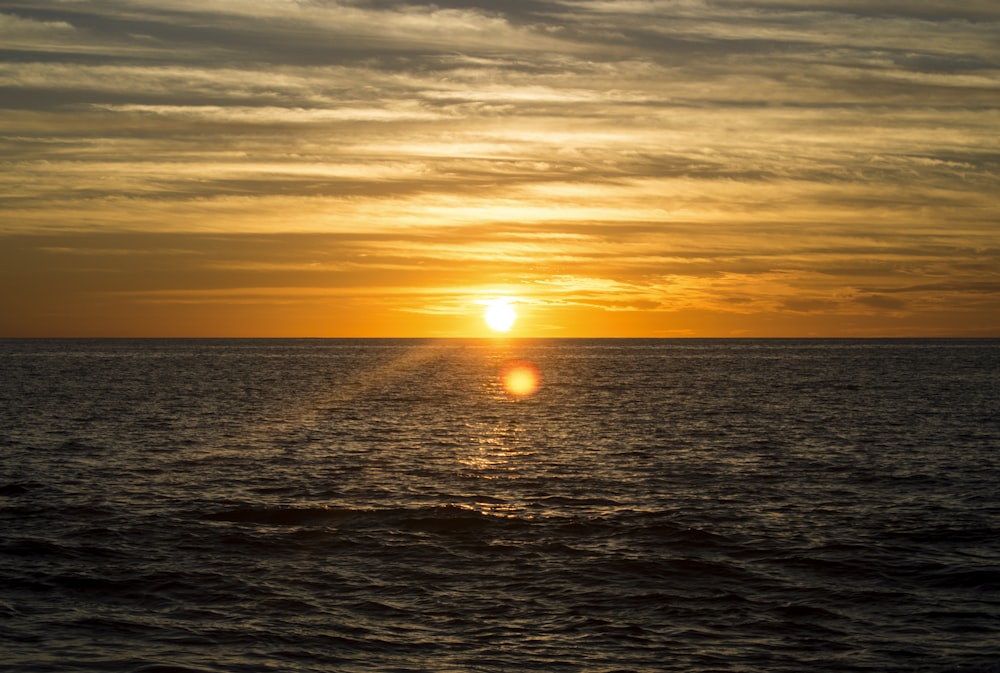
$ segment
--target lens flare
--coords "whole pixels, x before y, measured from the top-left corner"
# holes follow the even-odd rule
[[[500,380],[504,389],[509,396],[521,399],[532,396],[538,389],[541,381],[540,373],[533,363],[520,361],[512,363],[503,368],[500,375]]]

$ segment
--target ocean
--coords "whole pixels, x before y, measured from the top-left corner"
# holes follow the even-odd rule
[[[0,670],[21,672],[226,673],[247,672],[620,673],[685,672],[1000,672],[1000,340],[487,340],[108,340],[0,340]],[[538,373],[537,389],[506,390],[500,376],[512,362]]]

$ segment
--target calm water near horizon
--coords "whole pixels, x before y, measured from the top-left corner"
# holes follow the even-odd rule
[[[451,340],[27,340],[0,340],[0,671],[161,673],[296,672],[686,672],[1000,672],[1000,340],[649,340],[635,339]],[[505,393],[497,374],[513,361],[533,362],[542,376],[537,394],[520,400]]]

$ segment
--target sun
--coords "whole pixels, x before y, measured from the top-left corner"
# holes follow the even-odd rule
[[[516,321],[517,315],[508,298],[501,298],[487,302],[487,307],[484,314],[485,321],[492,330],[500,332],[508,332]]]

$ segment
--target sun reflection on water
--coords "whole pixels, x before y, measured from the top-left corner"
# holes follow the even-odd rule
[[[520,430],[517,426],[506,423],[483,423],[471,428],[477,444],[459,461],[469,470],[467,476],[477,479],[489,480],[508,479],[519,479],[523,459],[531,455],[531,451],[521,447]]]
[[[484,515],[505,518],[516,518],[523,515],[524,503],[515,494],[520,488],[515,483],[531,475],[534,454],[519,423],[506,421],[484,421],[468,425],[472,442],[467,452],[458,459],[463,477],[479,484],[472,487],[477,496],[473,508]]]

